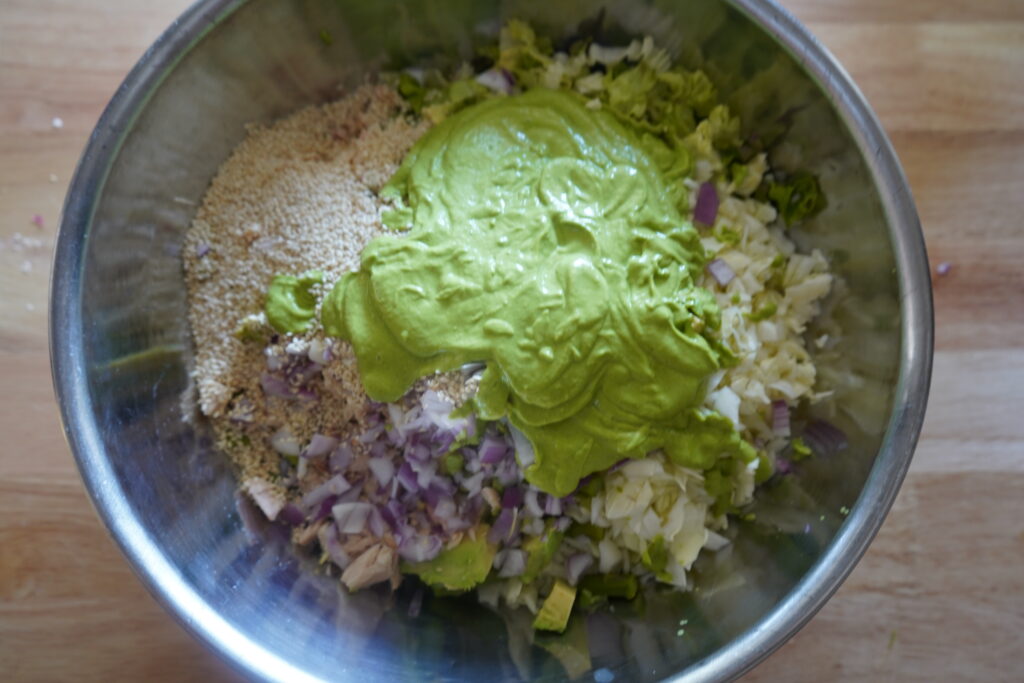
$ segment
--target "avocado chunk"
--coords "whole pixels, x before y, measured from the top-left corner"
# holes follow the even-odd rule
[[[551,592],[545,600],[532,626],[538,630],[556,631],[560,633],[564,631],[568,622],[576,595],[576,588],[559,579],[555,583]]]
[[[527,559],[525,571],[520,578],[524,584],[528,584],[535,580],[538,575],[549,563],[563,540],[564,533],[553,529],[553,524],[549,523],[544,533],[540,536],[532,537],[525,541],[522,547],[527,553]]]
[[[402,573],[418,575],[428,585],[451,591],[465,591],[483,582],[491,569],[497,547],[487,542],[488,525],[482,524],[475,528],[475,539],[467,535],[455,548],[445,549],[432,560],[418,563],[402,563],[401,568]]]

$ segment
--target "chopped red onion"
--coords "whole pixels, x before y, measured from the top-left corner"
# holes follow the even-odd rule
[[[490,529],[488,533],[488,542],[494,544],[506,541],[511,538],[514,534],[517,519],[517,515],[515,509],[507,509],[501,511]]]
[[[519,464],[523,468],[529,467],[535,461],[535,455],[533,447],[530,441],[521,431],[510,425],[509,429],[515,449],[515,454]]]
[[[457,438],[457,434],[447,430],[439,430],[435,435],[431,449],[434,455],[445,455]]]
[[[408,442],[405,451],[405,457],[412,462],[421,463],[427,463],[431,458],[431,454],[429,448],[425,445],[421,444],[417,444],[411,447],[410,448]]]
[[[450,478],[438,475],[431,483],[430,488],[446,495],[451,496],[455,495],[457,488],[454,482]]]
[[[450,497],[444,496],[438,500],[433,509],[434,516],[439,520],[443,522],[447,522],[453,519],[456,514],[456,506],[454,502]]]
[[[341,444],[332,452],[329,458],[329,465],[331,470],[335,472],[341,472],[347,469],[352,460],[354,455],[350,447],[346,444]]]
[[[425,489],[429,488],[436,476],[436,464],[432,462],[427,464],[421,464],[418,469],[414,464],[413,469],[417,471],[417,483],[420,487]]]
[[[280,376],[268,373],[262,373],[260,377],[260,384],[265,394],[269,396],[274,396],[284,398],[292,398],[293,395],[290,386],[286,380]]]
[[[508,451],[507,443],[492,434],[488,434],[483,440],[479,448],[480,460],[486,464],[495,464],[501,462],[505,457]]]
[[[506,486],[517,483],[522,480],[522,472],[516,463],[514,459],[509,458],[502,461],[496,468],[494,473],[496,478],[502,486]]]
[[[257,478],[252,478],[245,482],[245,489],[252,499],[268,519],[272,521],[276,519],[280,511],[285,504],[285,500],[272,484],[263,479]]]
[[[526,563],[527,559],[525,551],[518,549],[509,549],[504,558],[503,564],[499,572],[499,577],[503,578],[507,578],[519,576],[523,574],[526,568]]]
[[[358,437],[359,442],[363,444],[369,444],[378,440],[385,430],[385,426],[382,424],[378,424],[371,427],[361,434]]]
[[[525,509],[534,517],[541,517],[544,513],[539,503],[538,490],[531,487],[526,492],[524,498]]]
[[[386,442],[382,441],[377,441],[370,446],[370,455],[375,458],[387,457],[388,447]]]
[[[781,475],[787,475],[793,472],[793,465],[791,461],[787,459],[777,457],[775,463],[775,472]]]
[[[367,460],[367,465],[381,486],[385,486],[391,481],[395,474],[395,468],[393,463],[390,459],[383,457],[374,457]]]
[[[345,493],[352,486],[345,477],[340,474],[337,474],[323,483],[318,485],[305,495],[299,503],[299,506],[308,514],[318,506],[332,496],[339,496]]]
[[[552,495],[545,495],[543,509],[545,514],[548,515],[557,517],[562,514],[562,500]]]
[[[463,489],[471,496],[478,494],[482,488],[483,481],[485,476],[484,472],[479,472],[467,478],[461,484]]]
[[[367,521],[373,506],[368,503],[360,502],[337,503],[332,510],[339,532],[346,534],[358,534],[363,532],[366,527]]]
[[[409,462],[405,462],[400,467],[397,474],[397,479],[405,489],[411,493],[416,493],[419,489],[416,473],[413,470]]]
[[[384,519],[379,510],[376,506],[373,506],[369,514],[367,523],[370,532],[374,537],[379,539],[382,538],[387,530],[387,526]]]
[[[326,524],[320,528],[317,534],[318,540],[322,548],[336,565],[343,570],[351,563],[351,559],[341,546],[336,527],[332,524]]]
[[[316,522],[330,515],[334,505],[340,502],[340,496],[336,495],[330,495],[321,502],[319,508],[313,517],[313,521]]]
[[[287,503],[280,511],[278,515],[279,519],[292,526],[299,526],[305,522],[305,516],[301,510],[298,507],[291,503]]]
[[[300,455],[304,458],[316,458],[327,454],[334,450],[339,444],[339,439],[316,433],[311,439],[310,443]]]
[[[414,534],[404,538],[399,545],[398,550],[399,555],[404,559],[410,562],[424,562],[434,559],[440,552],[443,546],[441,539],[433,535]]]
[[[299,361],[291,363],[286,372],[290,381],[297,385],[303,385],[322,372],[322,366],[316,363],[310,363],[304,355]]]
[[[568,517],[560,517],[555,520],[554,527],[556,531],[565,532],[570,527],[572,523],[572,519]]]
[[[504,490],[501,501],[502,508],[512,508],[519,507],[523,502],[523,490],[518,486],[510,486]]]
[[[700,185],[696,202],[694,209],[694,220],[707,226],[712,226],[716,221],[719,205],[719,199],[717,191],[713,183],[709,182],[705,182]]]
[[[196,257],[201,259],[207,255],[211,251],[211,246],[207,243],[204,242],[196,245],[195,251]]]
[[[952,269],[952,263],[948,262],[940,262],[936,267],[936,272],[937,276],[942,277],[947,276]]]
[[[576,585],[581,575],[594,563],[594,557],[587,553],[577,553],[569,558],[566,565],[567,580],[572,585]]]
[[[724,287],[735,278],[735,273],[726,261],[720,258],[715,258],[706,265],[706,269],[711,276],[715,279],[720,286]]]
[[[790,413],[788,405],[784,400],[776,400],[771,403],[772,415],[772,430],[775,435],[786,437],[790,435]]]

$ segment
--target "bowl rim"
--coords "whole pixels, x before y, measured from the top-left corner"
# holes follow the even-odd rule
[[[901,314],[899,373],[893,396],[894,411],[861,494],[825,552],[787,595],[751,629],[719,650],[670,678],[677,681],[712,681],[733,679],[747,672],[780,647],[815,615],[852,571],[884,521],[908,469],[924,418],[932,368],[934,329],[930,273],[922,230],[907,180],[891,144],[874,113],[844,68],[790,13],[770,0],[722,0],[768,33],[814,78],[860,151],[880,195],[896,263]],[[93,421],[81,346],[81,288],[83,246],[111,168],[136,117],[186,51],[249,0],[198,0],[168,27],[132,68],[103,112],[80,159],[66,197],[51,270],[49,330],[52,377],[63,428],[92,503],[104,525],[146,588],[188,631],[241,673],[266,681],[317,681],[321,680],[264,648],[208,605],[162,554],[158,544],[135,518],[117,483],[111,463],[106,459],[97,425]]]

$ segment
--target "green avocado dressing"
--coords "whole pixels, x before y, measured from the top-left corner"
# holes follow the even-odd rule
[[[311,325],[315,315],[316,299],[311,290],[313,286],[322,283],[324,274],[319,271],[310,271],[298,277],[278,274],[274,277],[268,289],[265,301],[265,309],[267,320],[273,328],[279,332],[302,333]]]
[[[385,190],[412,224],[406,234],[379,236],[364,249],[360,270],[346,275],[325,298],[320,312],[326,333],[351,341],[367,393],[378,401],[397,401],[419,377],[479,360],[487,364],[474,407],[483,419],[506,417],[532,441],[536,459],[525,471],[528,481],[559,497],[571,492],[583,476],[659,448],[681,465],[707,470],[722,456],[756,457],[725,417],[701,410],[708,376],[732,358],[711,333],[719,326],[719,312],[712,294],[694,283],[706,259],[695,228],[684,219],[685,194],[673,171],[673,153],[658,138],[628,126],[608,112],[588,110],[579,96],[567,91],[533,90],[518,96],[488,100],[449,117],[420,138]]]

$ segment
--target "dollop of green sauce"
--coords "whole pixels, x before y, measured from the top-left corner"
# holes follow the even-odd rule
[[[316,299],[311,290],[312,286],[323,282],[323,273],[319,271],[309,271],[297,277],[284,274],[275,275],[268,289],[264,309],[269,323],[277,332],[302,333],[311,325],[316,313]]]
[[[677,463],[698,469],[710,469],[722,456],[752,460],[756,455],[723,416],[700,409],[709,375],[733,358],[713,334],[721,319],[713,295],[695,283],[706,260],[696,229],[684,218],[685,192],[677,177],[681,162],[658,137],[629,126],[608,112],[589,110],[575,93],[536,89],[517,96],[487,100],[446,119],[419,139],[385,189],[412,222],[407,234],[376,237],[363,251],[360,271],[347,274],[324,299],[321,315],[326,332],[352,342],[367,393],[377,401],[397,401],[419,377],[479,360],[487,364],[474,405],[482,419],[507,418],[533,442],[536,460],[525,469],[526,478],[540,489],[559,496],[572,492],[584,476],[660,448]]]

